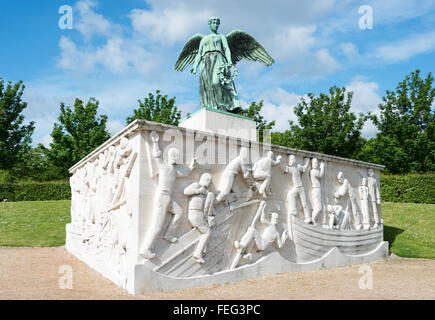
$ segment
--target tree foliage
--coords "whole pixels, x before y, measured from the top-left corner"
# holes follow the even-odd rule
[[[9,81],[6,85],[0,77],[0,169],[11,170],[15,169],[18,164],[30,148],[31,136],[34,130],[34,122],[30,122],[28,125],[23,124],[24,120],[22,113],[27,106],[26,102],[22,101],[22,97],[25,87],[21,81],[14,84]]]
[[[373,122],[378,130],[376,137],[368,142],[363,149],[361,159],[374,162],[386,165],[386,171],[393,173],[424,172],[435,171],[435,125],[433,105],[435,96],[435,89],[433,85],[433,77],[430,72],[424,80],[420,76],[420,69],[406,76],[398,85],[395,91],[386,91],[383,101],[379,106],[380,114],[371,116]]]
[[[361,136],[361,131],[365,122],[367,119],[367,115],[361,114],[357,116],[352,112],[350,112],[353,92],[346,92],[345,88],[339,88],[335,86],[330,88],[329,95],[322,93],[317,97],[312,93],[308,93],[308,99],[302,97],[299,103],[294,109],[294,113],[298,118],[298,125],[289,120],[290,129],[282,133],[272,133],[272,143],[294,148],[350,158],[354,158],[362,147],[364,140]]]
[[[260,113],[263,106],[263,100],[258,103],[254,102],[253,101],[247,109],[243,109],[240,113],[242,115],[252,119],[252,120],[256,122],[256,129],[258,130],[259,134],[259,141],[263,143],[263,138],[264,130],[271,130],[275,124],[275,120],[269,122],[268,123]]]
[[[50,149],[46,149],[47,159],[50,165],[59,169],[59,173],[64,176],[68,176],[68,169],[89,153],[106,141],[110,136],[106,128],[107,116],[105,115],[97,116],[97,110],[100,102],[91,97],[85,106],[81,99],[76,99],[74,105],[74,110],[62,103],[60,106],[59,124],[55,123],[51,136],[53,140],[50,144]]]
[[[176,126],[179,124],[181,117],[181,113],[175,105],[175,97],[168,99],[168,95],[161,95],[160,90],[156,90],[156,97],[151,93],[148,94],[148,97],[144,98],[144,101],[138,100],[139,108],[133,110],[134,114],[126,119],[127,125],[137,119],[139,119],[157,122]]]

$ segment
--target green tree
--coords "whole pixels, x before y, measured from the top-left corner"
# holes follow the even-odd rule
[[[263,106],[263,101],[262,99],[259,103],[253,102],[250,105],[247,109],[243,109],[240,113],[240,114],[249,118],[250,118],[256,122],[256,129],[258,130],[259,134],[259,141],[263,143],[263,138],[264,130],[271,130],[275,124],[275,120],[272,121],[268,123],[260,113]]]
[[[60,114],[58,118],[60,124],[55,123],[51,136],[53,140],[49,149],[45,149],[48,161],[51,166],[58,169],[61,176],[68,176],[68,169],[88,154],[107,140],[110,136],[106,128],[107,116],[105,115],[97,116],[97,110],[100,102],[91,97],[85,106],[82,100],[76,98],[73,110],[62,102],[60,106]]]
[[[22,113],[27,106],[26,102],[22,101],[22,97],[25,87],[21,81],[14,84],[9,81],[6,86],[4,82],[0,77],[0,169],[10,170],[14,170],[29,149],[30,149],[31,139],[34,129],[34,122],[30,122],[28,125],[23,124],[24,120]]]
[[[176,126],[179,124],[181,117],[181,113],[175,105],[175,97],[168,99],[167,95],[162,96],[160,93],[160,90],[156,90],[156,97],[151,93],[148,94],[148,98],[144,98],[144,101],[138,100],[139,108],[133,110],[134,114],[126,119],[127,125],[137,119],[139,119],[157,122]]]
[[[387,172],[396,173],[421,172],[435,171],[434,161],[435,155],[435,125],[433,105],[435,96],[435,89],[433,85],[433,77],[430,72],[424,80],[420,76],[420,70],[417,70],[406,76],[404,80],[398,83],[395,91],[386,90],[386,96],[383,97],[383,103],[379,104],[380,114],[370,116],[378,131],[376,137],[370,140],[361,152],[361,156],[363,160],[385,164]]]
[[[282,133],[276,133],[272,134],[272,144],[279,144],[294,148],[349,158],[354,158],[362,148],[364,141],[361,137],[361,131],[368,115],[360,114],[359,117],[350,111],[353,93],[347,92],[345,88],[339,88],[335,86],[330,88],[329,95],[321,93],[318,98],[312,93],[308,93],[308,99],[302,98],[299,103],[294,109],[294,112],[298,118],[298,125],[289,120],[290,129]]]

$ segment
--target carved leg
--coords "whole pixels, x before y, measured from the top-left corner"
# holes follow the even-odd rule
[[[202,256],[202,252],[204,251],[206,244],[210,236],[210,229],[207,224],[202,226],[197,229],[203,234],[200,237],[199,242],[193,254],[193,256],[200,264],[204,263],[204,260]]]
[[[144,241],[142,255],[146,258],[151,259],[155,257],[155,253],[153,252],[155,243],[157,239],[161,234],[163,230],[166,215],[171,199],[169,195],[165,194],[158,194],[155,200],[154,207],[151,218],[149,230],[147,230]]]
[[[329,222],[328,226],[329,224],[329,229],[331,229],[332,231],[334,224],[335,220],[335,216],[333,214],[329,214]]]
[[[219,193],[217,197],[216,198],[216,203],[219,203],[224,197],[230,193],[233,188],[234,181],[235,177],[235,175],[231,174],[224,174],[221,179],[222,179],[219,186]]]
[[[303,208],[304,216],[305,220],[303,221],[306,223],[311,223],[313,222],[310,211],[309,211],[307,202],[304,188],[303,187],[299,187],[297,191]]]
[[[291,188],[287,194],[287,206],[288,210],[287,219],[287,228],[289,235],[290,239],[293,240],[292,216],[296,216],[297,214],[296,205],[297,189],[295,188]]]
[[[204,214],[206,217],[212,215],[214,215],[214,206],[215,196],[213,192],[208,192],[207,195],[204,206]]]
[[[344,214],[342,222],[340,226],[340,230],[342,230],[346,229],[346,227],[348,223],[350,215],[349,209],[347,207],[346,210],[345,209]]]
[[[370,227],[370,220],[369,209],[368,200],[362,200],[362,211],[363,229],[368,230]]]
[[[351,199],[351,208],[354,220],[354,225],[356,230],[360,230],[361,228],[361,220],[360,215],[358,211],[357,206],[355,202],[355,199]]]
[[[254,179],[258,180],[263,181],[259,189],[259,193],[263,195],[264,195],[266,190],[270,183],[271,177],[270,173],[262,171],[257,170],[253,175]]]
[[[312,217],[313,223],[316,223],[317,216],[321,213],[322,209],[321,193],[321,189],[319,188],[313,188],[312,191],[312,200],[313,208]]]
[[[372,201],[373,212],[374,220],[374,227],[377,227],[379,225],[380,221],[379,214],[377,209],[377,205],[376,201]]]
[[[169,207],[169,212],[173,214],[173,218],[168,227],[165,234],[164,239],[172,243],[176,242],[178,238],[176,235],[176,231],[180,223],[183,216],[183,211],[180,205],[174,201],[172,199],[170,209]]]

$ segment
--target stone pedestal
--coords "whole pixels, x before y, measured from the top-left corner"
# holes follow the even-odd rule
[[[203,108],[194,113],[188,118],[182,121],[179,125],[179,127],[211,133],[216,133],[222,135],[244,139],[253,141],[257,141],[256,125],[255,121],[243,116],[211,108]]]
[[[379,184],[380,172],[384,166],[320,154],[276,146],[221,135],[145,121],[136,120],[91,153],[71,168],[71,223],[66,226],[66,249],[96,270],[133,294],[230,282],[284,272],[302,271],[364,263],[388,257],[388,243],[383,240]],[[207,124],[209,114],[215,120],[224,114],[203,110],[197,115]],[[241,118],[233,117],[235,127]],[[219,129],[217,120],[215,130]]]

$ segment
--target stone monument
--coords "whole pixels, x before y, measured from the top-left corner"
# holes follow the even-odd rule
[[[143,120],[133,122],[71,168],[71,223],[67,225],[66,248],[70,252],[132,294],[229,282],[284,272],[302,271],[364,263],[388,257],[388,243],[383,240],[383,224],[379,189],[380,165],[257,142],[252,135],[232,134],[227,128],[255,129],[255,122],[237,116],[240,106],[234,83],[237,72],[234,64],[243,58],[271,65],[273,60],[256,40],[243,31],[233,31],[227,37],[217,34],[219,19],[209,19],[211,34],[207,36],[196,35],[187,42],[175,66],[180,71],[193,63],[192,74],[199,66],[201,111],[177,127]]]

